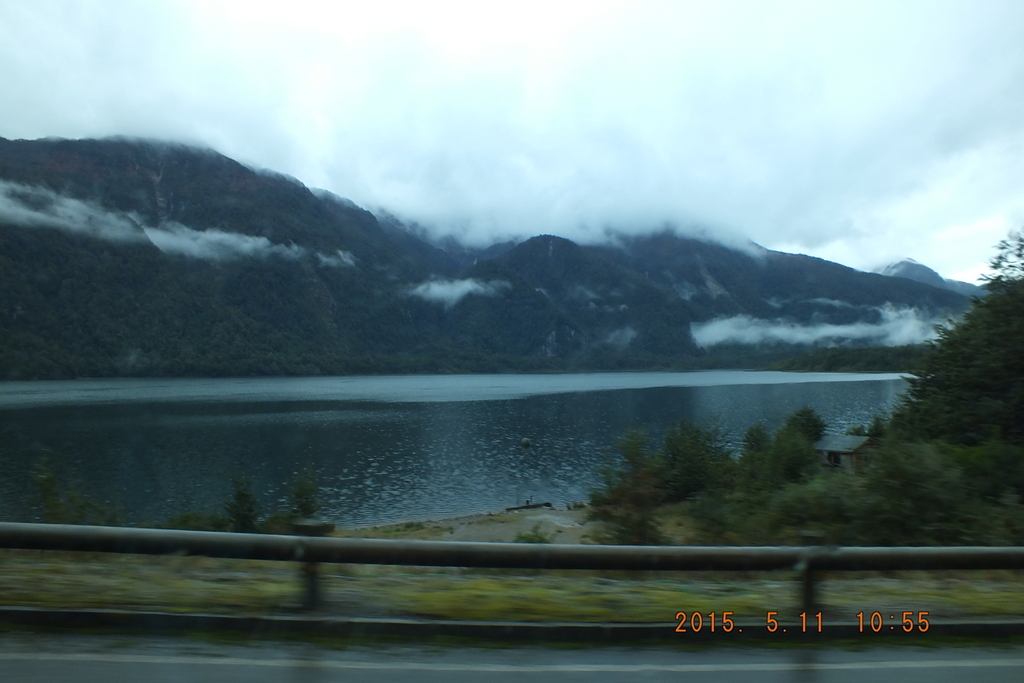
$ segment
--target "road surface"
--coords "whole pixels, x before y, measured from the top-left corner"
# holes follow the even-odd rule
[[[1018,683],[1024,679],[1024,647],[915,648],[881,647],[860,649],[717,647],[698,651],[626,647],[563,649],[532,647],[485,648],[418,646],[362,646],[336,649],[304,643],[268,641],[236,646],[174,637],[51,635],[7,633],[0,635],[0,679],[7,683],[90,682],[142,683],[179,682],[311,683],[381,681],[428,683],[546,683],[671,681],[675,683],[778,682],[951,682],[976,681]]]

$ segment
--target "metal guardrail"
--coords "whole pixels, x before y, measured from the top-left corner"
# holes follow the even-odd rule
[[[765,571],[794,570],[802,573],[802,602],[809,610],[814,604],[814,574],[823,571],[920,570],[975,570],[1024,569],[1024,547],[830,547],[626,546],[460,542],[337,538],[49,524],[0,523],[0,548],[160,555],[179,554],[224,558],[305,562],[310,603],[316,603],[315,563],[329,563],[530,569],[681,571]]]

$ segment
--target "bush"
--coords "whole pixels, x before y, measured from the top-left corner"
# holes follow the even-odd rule
[[[162,528],[203,531],[218,531],[223,532],[231,530],[231,520],[225,515],[217,513],[202,513],[190,511],[169,517],[160,527]]]
[[[977,446],[962,446],[942,444],[938,447],[946,457],[960,469],[963,474],[965,484],[984,500],[995,503],[1018,502],[1024,494],[1024,448],[1010,444],[999,439],[991,439]]]
[[[673,502],[685,500],[708,489],[714,489],[726,486],[731,482],[733,471],[733,461],[722,434],[717,427],[703,428],[685,420],[672,425],[666,435],[660,458],[663,474],[666,502]]]
[[[761,425],[755,425],[748,430],[744,438],[744,447],[736,469],[736,480],[739,486],[748,493],[763,491],[773,491],[788,483],[800,482],[820,471],[820,458],[804,428],[790,417],[786,424],[774,437],[769,439],[767,432]]]
[[[801,482],[819,472],[821,468],[819,454],[814,448],[812,441],[808,440],[803,432],[783,429],[775,437],[768,455],[771,479],[779,484]]]
[[[75,486],[62,481],[56,472],[56,467],[51,459],[43,458],[37,463],[34,474],[34,480],[39,488],[40,516],[43,523],[60,524],[119,526],[120,522],[118,514],[113,508],[97,503],[86,496]]]
[[[863,542],[860,530],[864,500],[864,487],[861,478],[846,472],[829,472],[803,483],[792,483],[777,492],[771,499],[767,507],[767,527],[773,531],[777,541],[785,543],[804,543],[799,532],[808,531],[819,533],[822,543],[830,545],[854,545]]]
[[[956,545],[981,540],[984,523],[975,515],[978,511],[963,484],[962,471],[934,446],[915,444],[890,444],[873,454],[865,471],[863,485],[863,500],[860,511],[860,537],[866,544],[889,545]]]
[[[602,488],[592,493],[589,514],[590,518],[605,522],[611,529],[615,543],[646,545],[660,543],[661,537],[654,519],[655,509],[662,503],[664,495],[662,485],[660,464],[655,454],[648,450],[646,436],[637,432],[631,432],[618,441],[617,448],[624,459],[620,467],[610,467],[605,472],[605,482]]]
[[[234,492],[232,499],[225,504],[225,511],[230,522],[230,530],[234,532],[247,533],[256,533],[258,529],[259,513],[257,500],[252,490],[252,483],[250,479],[243,477],[232,477]]]
[[[296,475],[292,483],[291,492],[291,512],[294,518],[313,518],[321,508],[321,504],[318,498],[319,488],[317,484],[315,473],[309,468]]]
[[[514,542],[519,543],[552,543],[553,536],[544,534],[540,529],[541,525],[538,521],[529,532],[518,532],[514,538]]]
[[[818,414],[811,408],[805,406],[789,416],[780,431],[791,432],[795,432],[804,436],[812,444],[822,437],[826,428],[826,424]]]

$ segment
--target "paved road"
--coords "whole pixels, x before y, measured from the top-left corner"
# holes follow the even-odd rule
[[[1020,683],[1024,678],[1024,647],[986,648],[874,648],[857,651],[819,648],[797,649],[717,648],[693,652],[651,648],[551,649],[519,647],[492,649],[401,646],[334,649],[303,644],[266,642],[249,645],[219,645],[179,638],[16,634],[0,635],[0,679],[6,683],[74,681],[78,683],[244,682],[249,683],[310,683],[380,681],[428,683],[625,682],[671,681],[675,683],[776,682],[895,682],[904,683],[976,680]]]

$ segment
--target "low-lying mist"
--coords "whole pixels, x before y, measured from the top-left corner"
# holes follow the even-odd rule
[[[470,278],[453,280],[441,279],[431,280],[420,284],[410,289],[409,294],[431,302],[442,303],[446,308],[453,306],[465,297],[471,294],[476,294],[486,296],[495,296],[511,287],[510,283],[498,280],[492,281],[482,281]]]
[[[936,338],[936,328],[942,321],[931,316],[927,316],[918,309],[886,305],[878,308],[880,319],[878,323],[860,322],[848,324],[803,324],[780,319],[770,320],[741,315],[717,319],[692,325],[692,333],[697,344],[705,348],[723,344],[786,344],[809,345],[836,343],[855,341],[885,346],[900,346],[919,343]]]
[[[218,230],[197,230],[173,221],[167,221],[156,227],[145,226],[137,213],[111,211],[95,203],[64,196],[45,188],[0,180],[0,221],[31,228],[50,228],[114,242],[150,242],[164,253],[211,261],[220,261],[244,258],[260,258],[277,257],[295,260],[314,253],[320,265],[330,267],[353,267],[356,259],[351,253],[339,249],[333,254],[322,254],[294,244],[286,245],[272,243],[268,238]]]

